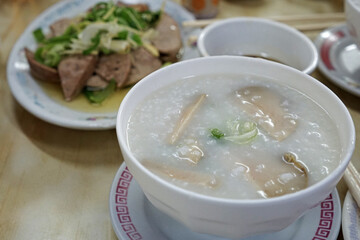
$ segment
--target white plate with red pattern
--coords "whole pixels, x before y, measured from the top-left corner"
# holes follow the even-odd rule
[[[120,240],[138,240],[142,239],[151,240],[225,240],[224,238],[196,233],[156,209],[146,198],[140,187],[131,174],[123,162],[117,173],[112,184],[109,200],[111,221],[115,232],[117,236]],[[310,210],[302,217],[294,223],[282,231],[250,237],[242,240],[336,240],[339,232],[341,221],[341,208],[338,194],[335,189],[320,205]]]
[[[319,34],[315,42],[319,55],[319,70],[325,75],[334,83],[345,90],[355,95],[360,96],[360,51],[355,44],[347,29],[346,25],[342,24],[328,29]]]

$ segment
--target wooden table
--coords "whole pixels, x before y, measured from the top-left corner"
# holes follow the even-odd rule
[[[18,104],[12,96],[10,92],[6,75],[6,67],[8,56],[14,43],[28,24],[42,11],[57,1],[53,0],[0,0],[0,117],[0,239],[116,239],[109,217],[108,200],[110,186],[118,168],[123,161],[114,130],[100,131],[81,131],[66,129],[49,124],[31,115]],[[220,11],[218,17],[247,16],[266,16],[334,12],[343,11],[342,1],[336,0],[319,1],[318,0],[223,0],[220,4]],[[312,75],[324,83],[338,95],[348,107],[356,126],[357,136],[360,136],[360,99],[335,86],[316,70]],[[342,201],[348,188],[342,180],[337,187]],[[355,166],[359,169],[360,150],[358,147],[352,159]],[[319,31],[305,33],[312,39],[316,37]],[[341,233],[338,239],[343,239]]]

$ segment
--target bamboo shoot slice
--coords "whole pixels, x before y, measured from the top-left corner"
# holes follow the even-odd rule
[[[187,107],[183,114],[181,118],[178,122],[173,131],[169,140],[170,144],[174,144],[181,135],[188,124],[194,115],[196,111],[197,111],[204,101],[207,95],[205,94],[201,94],[191,105]]]
[[[260,171],[256,171],[255,168],[251,168],[250,174],[252,175],[255,182],[261,187],[268,197],[274,197],[281,196],[285,194],[292,193],[303,189],[308,186],[308,172],[307,168],[303,163],[296,159],[295,155],[291,153],[287,153],[282,156],[282,160],[287,164],[280,166],[266,166]]]

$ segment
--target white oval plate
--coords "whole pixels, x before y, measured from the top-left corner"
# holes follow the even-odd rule
[[[139,240],[141,239],[152,240],[226,240],[225,239],[213,236],[202,234],[192,232],[186,227],[156,209],[146,198],[141,189],[123,162],[117,173],[111,186],[109,202],[110,214],[113,227],[118,238],[122,240]],[[255,236],[241,240],[336,240],[339,232],[341,221],[341,208],[338,194],[336,188],[320,205],[310,210],[302,217],[294,223],[282,231],[268,234]]]
[[[7,77],[11,92],[17,101],[27,110],[34,115],[43,120],[59,126],[76,129],[91,130],[98,130],[115,128],[117,110],[107,113],[90,113],[73,110],[64,106],[57,102],[45,93],[37,81],[33,79],[29,72],[29,66],[24,54],[24,46],[34,50],[36,47],[36,43],[33,37],[32,32],[39,27],[46,30],[51,23],[61,18],[74,16],[85,11],[100,0],[65,0],[58,3],[49,8],[40,15],[27,27],[14,46],[10,55],[7,67]],[[175,19],[179,23],[186,20],[194,20],[193,15],[183,8],[175,3],[168,1],[164,10]],[[188,45],[186,41],[190,35],[199,30],[181,29],[184,48],[183,51],[182,60],[199,57],[197,49]],[[148,3],[151,9],[155,10],[160,9],[163,0],[142,0],[141,2]],[[126,1],[129,2],[140,2],[138,1]]]
[[[360,209],[356,202],[353,198],[350,192],[348,191],[345,198],[343,205],[342,220],[342,230],[343,236],[345,240],[360,240]]]
[[[360,51],[356,46],[352,38],[349,33],[345,24],[343,24],[328,29],[319,34],[319,35],[315,41],[315,46],[317,47],[319,55],[319,69],[331,81],[343,89],[355,95],[360,96]]]

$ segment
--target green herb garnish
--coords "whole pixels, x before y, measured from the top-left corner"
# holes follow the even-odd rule
[[[210,129],[211,134],[214,138],[219,139],[220,139],[226,135],[223,133],[223,132],[216,128],[212,128],[214,129]]]

